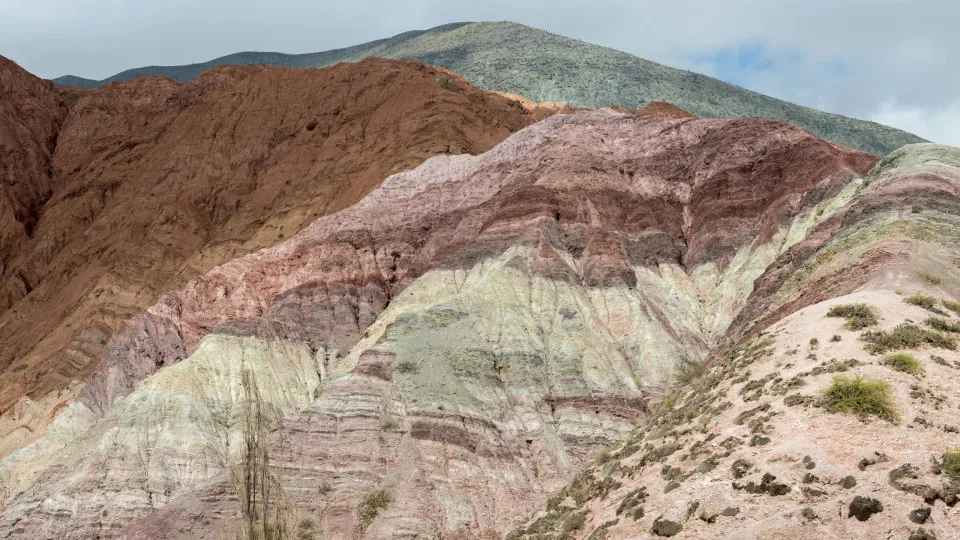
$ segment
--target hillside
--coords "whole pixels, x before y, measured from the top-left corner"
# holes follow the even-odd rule
[[[555,111],[525,107],[513,100],[472,87],[453,73],[412,62],[375,59],[318,70],[299,70],[262,66],[222,66],[184,84],[152,76],[110,85],[83,96],[32,76],[2,57],[0,138],[7,156],[0,164],[4,177],[0,205],[0,457],[38,437],[57,411],[69,404],[97,366],[107,343],[119,324],[156,302],[160,294],[233,258],[278,243],[319,217],[352,205],[392,174],[413,167],[433,155],[483,152],[521,128]]]
[[[916,144],[884,158],[863,180],[854,180],[855,196],[774,263],[758,281],[756,291],[729,331],[727,346],[716,349],[702,369],[688,371],[645,424],[620,443],[598,453],[595,461],[508,538],[761,538],[832,539],[884,537],[920,540],[955,538],[960,530],[960,430],[958,419],[960,372],[960,275],[957,248],[960,243],[960,149]]]
[[[590,44],[511,22],[483,22],[450,24],[423,31],[406,32],[391,38],[327,52],[293,55],[274,53],[242,52],[202,63],[183,66],[153,66],[128,70],[101,81],[91,81],[71,76],[56,80],[62,84],[96,87],[102,84],[149,75],[164,76],[185,83],[209,68],[225,64],[243,65],[257,63],[294,67],[319,67],[341,62],[355,62],[369,56],[414,60],[451,69],[478,87],[521,95],[536,102],[551,101],[589,108],[615,105],[635,109],[654,101],[667,101],[701,117],[714,118],[757,117],[783,120],[803,126],[823,138],[879,155],[884,155],[903,145],[924,141],[917,136],[879,124],[827,113],[789,103],[702,75],[661,65],[612,49]]]
[[[96,376],[36,442],[0,462],[6,492],[0,536],[84,538],[94,533],[129,538],[221,538],[246,525],[244,508],[309,538],[412,536],[482,538],[500,537],[542,507],[604,448],[621,442],[649,416],[678,372],[696,365],[746,327],[740,316],[762,309],[754,285],[847,213],[876,157],[826,142],[791,124],[762,119],[696,119],[662,105],[651,116],[600,110],[553,116],[517,132],[483,155],[436,156],[413,170],[394,175],[354,206],[316,221],[282,244],[239,257],[168,293],[110,340]],[[238,494],[270,488],[270,505],[238,505]]]

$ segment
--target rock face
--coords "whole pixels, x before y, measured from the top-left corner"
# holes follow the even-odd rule
[[[933,145],[911,145],[884,157],[865,178],[852,180],[853,193],[805,236],[777,258],[757,281],[754,293],[707,361],[702,373],[675,388],[646,423],[566,486],[511,537],[553,537],[575,525],[575,538],[633,538],[640,531],[657,528],[656,516],[674,513],[688,538],[851,538],[879,536],[952,538],[960,532],[960,515],[955,511],[960,491],[960,470],[945,465],[960,446],[956,414],[960,381],[960,273],[956,248],[960,243],[960,149]],[[851,304],[871,311],[875,319],[852,325],[837,314]],[[723,505],[739,510],[726,515],[717,511]],[[575,504],[561,505],[566,496],[576,497]],[[818,187],[804,197],[816,196]]]
[[[229,465],[242,424],[241,373],[253,373],[271,410],[288,415],[269,440],[270,464],[282,487],[286,521],[308,523],[318,537],[498,537],[535,510],[593,459],[597,451],[626,437],[661,398],[677,369],[686,370],[704,360],[746,305],[757,277],[849,204],[876,158],[823,141],[795,126],[769,120],[711,120],[626,114],[607,109],[554,116],[519,132],[481,156],[435,156],[412,171],[396,174],[356,205],[314,222],[289,240],[209,270],[129,323],[109,342],[100,371],[39,441],[3,461],[0,470],[8,492],[0,533],[16,537],[84,538],[90,536],[217,538],[239,526],[234,472]],[[569,509],[618,485],[587,483],[550,506]],[[363,523],[358,518],[358,505],[382,489],[392,502]],[[684,513],[662,511],[661,531],[685,534]]]
[[[3,158],[0,162],[0,244],[0,274],[11,283],[5,287],[17,287],[25,294],[33,285],[26,276],[10,274],[7,278],[7,268],[11,261],[30,240],[39,219],[40,210],[53,191],[54,187],[51,172],[51,161],[58,134],[71,104],[78,95],[91,92],[60,87],[32,76],[10,60],[0,57],[0,152]]]
[[[292,70],[259,65],[219,67],[184,85],[154,77],[113,84],[80,99],[67,114],[68,92],[34,78],[4,59],[1,132],[4,147],[17,142],[0,166],[4,176],[0,303],[0,456],[36,438],[55,412],[68,404],[94,370],[116,325],[156,302],[159,294],[234,257],[278,243],[318,217],[354,204],[390,174],[413,167],[434,154],[481,153],[517,130],[551,113],[473,88],[453,73],[415,63],[375,59],[323,69]]]
[[[294,67],[320,67],[343,61],[355,62],[371,56],[414,60],[444,67],[462,75],[473,84],[486,89],[517,94],[538,102],[558,102],[580,107],[620,106],[634,110],[655,101],[666,101],[702,117],[763,117],[792,122],[804,126],[823,138],[880,155],[886,154],[905,144],[924,142],[919,137],[890,127],[803,107],[744,89],[710,77],[662,65],[619,51],[560,36],[512,22],[452,23],[424,31],[405,32],[391,38],[326,52],[295,55],[275,53],[241,52],[199,64],[179,66],[153,66],[128,70],[100,82],[68,76],[56,80],[62,84],[98,87],[106,83],[158,75],[185,82],[214,67],[226,64],[242,65],[260,63]]]

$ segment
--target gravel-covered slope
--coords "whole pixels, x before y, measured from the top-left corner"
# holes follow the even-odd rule
[[[292,67],[319,67],[343,61],[353,62],[369,56],[410,59],[451,69],[482,88],[519,94],[535,101],[555,101],[583,107],[600,107],[610,105],[638,108],[652,101],[667,101],[702,117],[760,117],[784,120],[806,127],[819,136],[855,148],[881,155],[907,144],[924,141],[917,136],[879,124],[826,113],[773,98],[706,76],[662,65],[616,50],[583,42],[511,22],[451,23],[425,31],[406,32],[393,37],[347,48],[317,53],[290,55],[277,53],[241,52],[202,63],[180,66],[152,66],[128,70],[101,81],[92,81],[70,76],[55,80],[63,84],[84,85],[94,88],[102,84],[149,75],[166,76],[184,83],[216,65],[262,63]]]

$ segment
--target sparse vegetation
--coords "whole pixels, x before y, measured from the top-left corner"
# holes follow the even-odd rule
[[[815,337],[810,339],[809,344],[811,348],[817,348],[819,344],[819,340]]]
[[[864,303],[858,303],[854,304],[843,304],[834,306],[828,311],[827,316],[844,318],[846,321],[844,326],[849,330],[859,330],[877,324],[878,320],[872,307]]]
[[[872,354],[879,354],[889,351],[908,349],[915,349],[925,345],[951,350],[956,350],[956,338],[935,331],[926,330],[909,323],[903,323],[888,331],[874,331],[862,333],[861,338],[868,343],[867,350]]]
[[[925,321],[927,325],[939,331],[943,332],[960,333],[960,322],[955,322],[939,317],[930,317]]]
[[[365,527],[369,526],[377,517],[381,511],[385,510],[393,501],[393,496],[389,491],[382,489],[367,493],[362,499],[358,508],[358,518],[361,524]]]
[[[686,384],[700,377],[703,373],[703,367],[701,363],[690,359],[685,358],[675,367],[674,378],[676,383],[680,385]]]
[[[268,441],[270,430],[276,422],[264,407],[256,380],[250,371],[245,371],[242,376],[241,384],[243,391],[243,446],[240,460],[231,469],[231,475],[240,503],[244,526],[238,538],[245,540],[283,539],[293,537],[292,515],[284,493],[282,480],[273,473]]]
[[[898,420],[898,415],[894,406],[889,385],[882,381],[864,379],[861,375],[851,378],[843,376],[835,376],[830,386],[824,390],[821,396],[821,405],[831,413],[855,414],[863,421],[875,416],[893,423]]]
[[[297,530],[297,540],[314,540],[315,538],[314,532],[315,524],[310,518],[305,518],[300,521]]]
[[[841,337],[840,335],[833,335],[830,340],[832,342],[840,342],[842,338]]]
[[[896,370],[913,375],[920,375],[923,373],[923,369],[919,361],[911,355],[903,353],[899,353],[895,354],[889,355],[883,359],[882,363]]]
[[[949,310],[955,313],[960,314],[960,302],[955,302],[950,300],[942,299],[941,301],[944,306]]]
[[[911,212],[915,214],[920,213],[922,209],[919,205],[914,204],[911,208]]]
[[[419,370],[416,364],[408,360],[405,360],[398,363],[394,366],[393,370],[398,373],[407,374],[415,373]]]
[[[918,293],[903,299],[906,303],[918,306],[937,314],[945,314],[937,306],[937,299],[931,296],[920,294],[922,293]]]
[[[929,283],[936,285],[941,283],[942,279],[935,275],[928,273],[923,272],[916,274],[919,278]]]
[[[398,426],[397,422],[391,419],[386,419],[381,422],[381,431],[391,431],[397,428]]]
[[[960,450],[950,450],[943,452],[941,458],[941,468],[944,473],[949,476],[956,479],[960,479]]]
[[[613,454],[610,448],[602,448],[595,454],[594,459],[595,464],[599,466],[604,464],[608,462],[612,459]]]

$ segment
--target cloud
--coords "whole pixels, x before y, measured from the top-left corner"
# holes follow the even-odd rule
[[[54,77],[68,73],[100,79],[130,67],[197,62],[244,50],[312,52],[345,46],[456,21],[511,20],[596,44],[608,46],[668,65],[703,72],[782,99],[860,118],[888,118],[918,126],[920,118],[930,118],[927,137],[950,136],[938,115],[950,114],[960,85],[960,70],[952,69],[960,55],[960,33],[955,30],[960,16],[960,1],[947,0],[649,0],[353,0],[344,3],[327,0],[223,0],[146,2],[142,0],[43,0],[5,4],[0,22],[0,51],[41,76]]]
[[[934,108],[915,106],[901,106],[894,100],[887,100],[881,104],[878,110],[868,118],[882,124],[893,126],[918,135],[933,142],[960,147],[960,99],[944,107]]]

